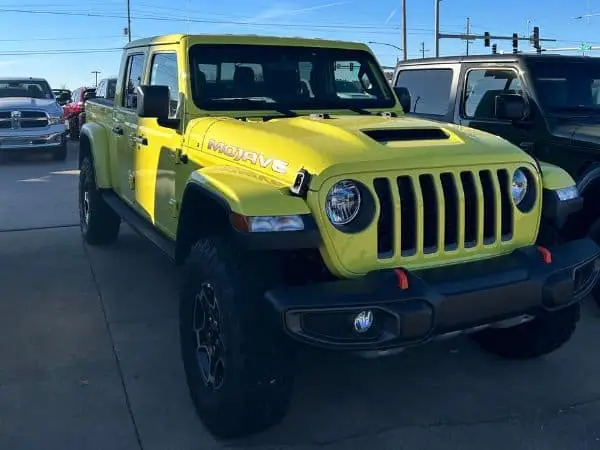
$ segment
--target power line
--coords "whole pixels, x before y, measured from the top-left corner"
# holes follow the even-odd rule
[[[17,56],[40,55],[46,55],[51,54],[55,55],[60,54],[76,54],[99,53],[121,52],[124,49],[121,47],[115,47],[113,48],[82,49],[58,49],[54,50],[32,51],[10,51],[0,52],[0,56]]]

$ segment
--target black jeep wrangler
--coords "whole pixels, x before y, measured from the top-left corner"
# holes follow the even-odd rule
[[[446,57],[402,61],[397,64],[392,83],[405,111],[409,114],[480,129],[497,135],[517,145],[540,161],[556,164],[566,170],[577,182],[577,187],[585,202],[581,212],[574,215],[556,231],[563,240],[588,236],[600,244],[600,58],[546,54],[492,54],[488,55]],[[600,284],[592,294],[600,306]]]

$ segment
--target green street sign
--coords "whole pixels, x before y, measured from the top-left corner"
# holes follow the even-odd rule
[[[592,50],[592,45],[590,44],[582,43],[581,42],[580,49],[585,51],[588,50]]]

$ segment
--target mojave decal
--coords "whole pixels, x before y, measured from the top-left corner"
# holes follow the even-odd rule
[[[209,139],[207,146],[207,149],[220,153],[230,158],[235,161],[239,161],[248,162],[254,165],[260,166],[262,168],[269,168],[275,172],[281,174],[286,174],[289,163],[285,161],[272,158],[258,152],[248,151],[236,146],[228,144],[224,142],[218,142],[213,139]]]

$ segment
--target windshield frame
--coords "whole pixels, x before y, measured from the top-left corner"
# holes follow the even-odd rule
[[[590,79],[596,79],[600,80],[600,58],[581,58],[577,57],[572,59],[544,59],[536,60],[532,58],[527,61],[527,73],[528,83],[535,97],[537,105],[543,116],[552,117],[568,117],[572,118],[596,116],[600,116],[600,93],[598,99],[598,103],[594,105],[577,105],[575,101],[560,107],[551,107],[541,94],[539,71],[541,66],[547,67],[548,66],[552,67],[556,74],[557,78],[567,78],[572,70],[572,66],[583,66],[583,73],[588,73],[595,69],[599,73],[597,77],[590,77]],[[567,69],[560,66],[569,66]],[[543,78],[552,78],[550,77],[540,77]],[[559,68],[554,69],[555,66]]]
[[[217,112],[225,114],[240,113],[255,115],[274,112],[283,114],[282,111],[306,112],[335,111],[363,111],[395,110],[399,108],[397,99],[380,66],[375,58],[370,52],[365,50],[340,47],[331,47],[287,45],[273,45],[234,43],[197,43],[188,47],[187,69],[190,75],[188,79],[188,87],[193,105],[200,110],[211,114]],[[201,51],[207,49],[212,52],[222,51],[227,47],[236,49],[243,48],[255,48],[262,51],[266,48],[270,51],[296,55],[300,56],[312,52],[325,53],[332,52],[331,61],[342,59],[364,61],[373,77],[372,83],[377,83],[378,89],[383,98],[371,99],[355,99],[341,98],[333,102],[325,102],[321,101],[301,103],[295,101],[291,103],[271,102],[257,102],[254,106],[245,101],[241,101],[236,105],[234,100],[229,106],[226,101],[204,102],[199,99],[195,82],[196,71],[194,67],[198,64],[207,64],[208,60],[202,62]],[[222,62],[229,62],[226,57]],[[252,64],[251,60],[245,64]]]
[[[5,97],[0,94],[0,98],[34,98],[44,100],[55,100],[56,98],[54,93],[51,88],[49,84],[46,80],[35,80],[24,78],[8,78],[0,80],[0,86],[4,84],[16,83],[29,84],[35,84],[39,86],[41,90],[42,95],[47,95],[40,97],[31,97],[28,95],[23,96]],[[0,87],[0,91],[7,88]]]

